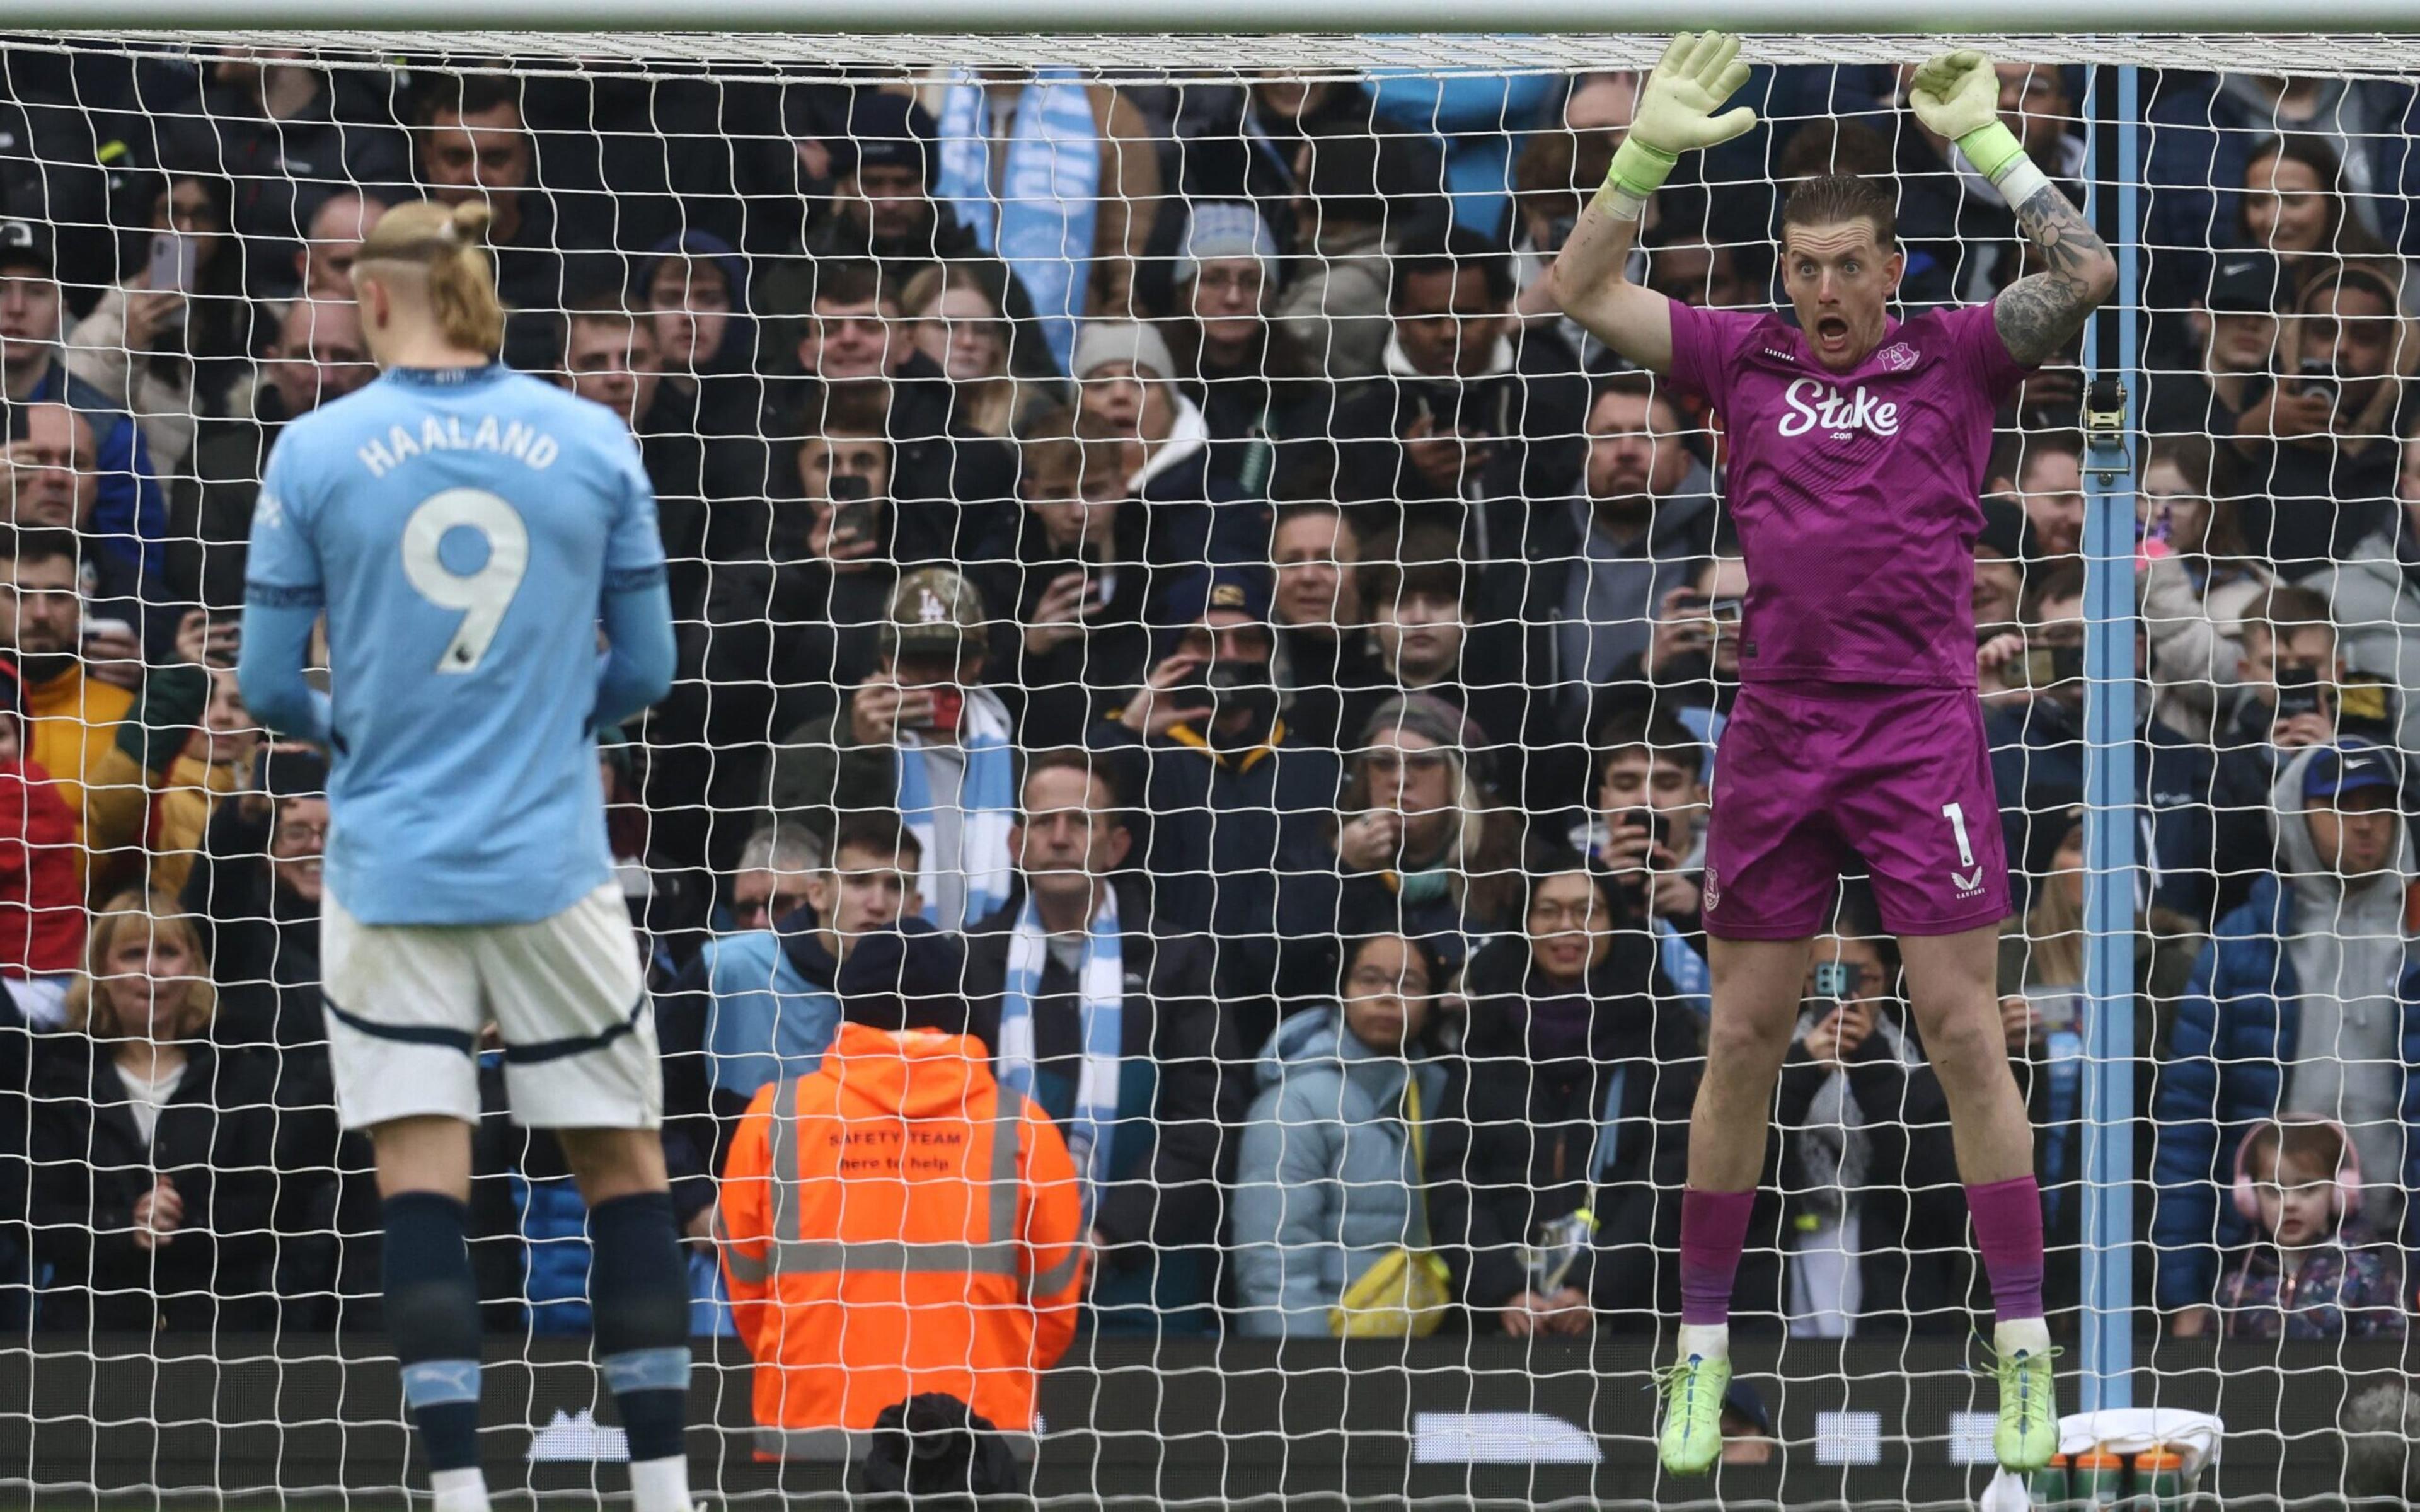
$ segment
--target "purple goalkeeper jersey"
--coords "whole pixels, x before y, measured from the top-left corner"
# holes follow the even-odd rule
[[[2005,348],[1989,304],[1931,311],[1888,327],[1877,348],[1854,369],[1836,375],[1821,366],[1800,331],[1778,316],[1705,310],[1671,305],[1672,383],[1707,400],[1720,415],[1727,443],[1726,494],[1751,580],[1742,630],[1740,674],[1744,684],[1808,681],[1973,687],[1977,647],[1970,594],[1996,408],[2028,372]]]

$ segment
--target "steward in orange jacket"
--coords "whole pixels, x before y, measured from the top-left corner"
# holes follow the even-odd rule
[[[757,1365],[752,1396],[759,1458],[845,1458],[884,1409],[921,1393],[948,1393],[1008,1435],[1032,1433],[1038,1375],[1063,1356],[1075,1332],[1085,1261],[1079,1181],[1055,1122],[1035,1104],[994,1081],[988,1047],[966,1034],[957,942],[943,935],[882,932],[856,941],[837,982],[845,1020],[816,1072],[760,1089],[743,1117],[727,1157],[716,1222],[737,1330]]]

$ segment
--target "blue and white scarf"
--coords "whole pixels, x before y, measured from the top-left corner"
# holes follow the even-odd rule
[[[1009,265],[1031,300],[1047,345],[1063,373],[1070,363],[1077,325],[1086,310],[1103,150],[1088,88],[1071,69],[1046,69],[1024,87],[1016,106],[998,191],[994,190],[986,89],[970,69],[955,71],[939,120],[940,162],[937,193],[972,230],[979,244]]]
[[[964,879],[965,903],[963,919],[940,918],[939,880],[943,865],[936,819],[937,802],[921,737],[914,731],[900,731],[896,751],[897,804],[903,823],[921,843],[920,888],[925,901],[923,917],[941,930],[959,930],[995,911],[1006,902],[1012,873],[1008,836],[1015,819],[1016,787],[1009,722],[1005,708],[988,691],[968,689],[957,742],[966,765],[957,799],[959,855],[954,859]]]
[[[1078,985],[1084,1055],[1067,1143],[1072,1160],[1085,1175],[1084,1213],[1088,1227],[1097,1205],[1097,1193],[1110,1172],[1120,1081],[1124,978],[1117,904],[1114,891],[1104,888],[1101,903],[1088,928],[1085,953]],[[1030,1097],[1034,1075],[1035,1040],[1032,1014],[1049,944],[1030,895],[1018,917],[1009,946],[997,1059],[1000,1083]]]

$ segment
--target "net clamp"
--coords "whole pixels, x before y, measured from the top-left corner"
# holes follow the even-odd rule
[[[2131,475],[2133,469],[2127,436],[2127,390],[2121,380],[2103,377],[2091,382],[2084,405],[2084,420],[2088,456],[2087,469],[2104,486],[2119,476]]]

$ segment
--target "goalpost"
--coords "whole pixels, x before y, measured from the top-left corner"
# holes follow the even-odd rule
[[[1716,24],[1745,35],[1744,56],[1760,66],[1741,100],[1756,106],[1771,131],[1708,165],[1696,237],[1648,239],[1658,252],[1703,242],[1708,276],[1734,257],[1744,303],[1761,306],[1785,140],[1809,123],[1878,122],[1903,196],[1943,185],[1958,169],[1911,167],[1903,134],[1917,130],[1881,92],[1888,68],[1948,46],[1978,46],[1998,61],[2061,70],[2083,208],[2118,255],[2120,285],[2086,329],[2073,418],[2023,423],[2084,436],[2078,539],[2065,552],[2083,571],[2081,1004],[2063,1051],[2078,1069],[2071,1258],[2078,1279],[2061,1392],[2072,1410],[2180,1407],[2228,1417],[2226,1504],[2290,1504],[2339,1486],[2333,1444],[2354,1389],[2395,1378],[2399,1351],[2366,1339],[2289,1345],[2163,1341],[2135,1266],[2149,1248],[2138,1140],[2157,1134],[2153,1111],[2137,1105],[2137,945],[2147,856],[2138,732],[2137,576],[2146,385],[2174,360],[2187,311],[2164,274],[2204,249],[2161,244],[2149,173],[2160,131],[2223,128],[2153,117],[2194,70],[2315,76],[2393,90],[2419,59],[2420,8],[2391,0],[2218,7],[2192,0],[2041,0],[2006,18],[1904,0],[1857,0],[1835,9],[1749,0],[1713,9],[1654,0],[1621,11],[1575,0],[1410,7],[1400,0],[1339,0],[1290,8],[1264,0],[1202,0],[1179,14],[1115,0],[736,0],[690,13],[632,0],[268,0],[201,10],[165,0],[21,7],[8,52],[48,61],[17,90],[43,89],[44,119],[75,121],[100,152],[99,164],[44,156],[72,133],[16,142],[0,130],[0,177],[22,164],[49,191],[97,168],[114,178],[76,246],[139,245],[151,228],[125,219],[128,169],[152,166],[137,130],[213,123],[212,49],[289,49],[346,85],[347,121],[418,152],[411,78],[502,78],[538,140],[532,192],[585,197],[608,244],[571,249],[624,270],[618,288],[657,256],[657,234],[713,227],[762,299],[764,278],[797,272],[795,246],[753,239],[766,211],[813,236],[799,189],[744,182],[742,149],[779,160],[817,129],[782,113],[808,88],[913,86],[971,68],[1109,86],[1160,183],[1152,210],[1189,217],[1198,201],[1186,174],[1213,148],[1283,157],[1293,144],[1210,107],[1264,77],[1349,91],[1380,74],[1397,84],[1369,134],[1421,143],[1446,215],[1491,207],[1528,236],[1514,167],[1528,141],[1566,131],[1562,97],[1602,69],[1645,69],[1669,31]],[[1727,1466],[1711,1489],[1659,1479],[1652,1441],[1647,1334],[1529,1341],[1448,1333],[1417,1341],[1287,1341],[1183,1332],[1086,1335],[1042,1390],[1044,1444],[1034,1491],[1047,1504],[1210,1504],[1325,1498],[1442,1504],[1667,1505],[1686,1496],[1763,1504],[1959,1504],[1981,1489],[1990,1463],[1989,1393],[1977,1391],[1959,1335],[1869,1330],[1850,1338],[1742,1333],[1742,1374],[1761,1389],[1781,1443],[1771,1462]],[[264,1201],[324,1183],[325,1206],[313,1206],[309,1237],[331,1241],[326,1272],[279,1262],[240,1288],[263,1324],[143,1336],[50,1328],[40,1233],[61,1210],[36,1208],[0,1329],[0,1501],[387,1506],[414,1469],[392,1364],[371,1330],[338,1331],[341,1241],[359,1232],[340,1191],[351,1158],[330,1138],[304,1153],[295,1131],[329,1111],[307,1098],[277,1102]],[[527,1258],[506,1262],[507,1290],[492,1298],[484,1447],[541,1499],[620,1492],[625,1447],[586,1365],[585,1338],[552,1329]],[[692,1446],[700,1491],[742,1505],[833,1491],[837,1473],[758,1464],[749,1363],[701,1265]],[[208,578],[208,519],[178,501],[241,478],[208,477],[195,435],[240,419],[250,387],[209,394],[115,350],[132,393],[115,396],[156,448],[180,433],[191,448],[157,470],[173,523]],[[737,851],[705,847],[634,887],[634,908],[689,887],[699,914],[662,934],[668,994],[697,937],[736,926],[717,915]],[[1168,320],[1182,238],[1135,244],[1121,285],[1090,264],[1065,279],[1072,303],[1034,310],[1036,323],[1081,316],[1087,278]],[[392,181],[356,182],[345,162],[257,160],[223,170],[241,222],[248,189],[321,199],[345,188],[411,195],[415,163]],[[741,312],[779,332],[746,376],[768,378],[776,400],[758,433],[691,439],[757,444],[756,461],[813,432],[779,398],[798,383],[798,359],[774,350],[804,310]],[[506,1230],[489,1237],[537,1255],[532,1232],[549,1178],[507,1149],[482,1178],[495,1183]],[[789,684],[769,651],[737,685],[772,710],[828,703],[843,690],[837,672]],[[686,732],[666,741],[712,770],[769,757],[797,733],[762,715],[745,754]],[[701,640],[817,621],[774,585],[753,620],[690,619]],[[2331,118],[2311,129],[2356,150],[2401,140],[2420,116]],[[740,825],[756,806],[702,779],[696,813],[657,813],[659,834],[680,825]],[[2386,206],[2390,240],[2420,191],[2420,171],[2354,186],[2364,212]],[[57,1110],[21,1099],[36,1183],[57,1172]],[[70,262],[55,270],[73,304],[143,268]],[[2420,611],[2372,630],[2395,643],[2389,667],[2357,666],[2403,696],[2401,636],[2420,635]],[[1480,501],[1515,524],[1564,501],[1521,491]],[[1478,117],[1450,116],[1448,85],[1474,83],[1498,91]],[[796,502],[788,479],[692,502]],[[242,293],[265,313],[302,291],[281,274]],[[1283,282],[1327,259],[1286,246],[1271,254]],[[255,781],[192,778],[207,807]],[[1934,31],[1978,19],[2009,19],[2020,32]],[[267,1233],[269,1212],[222,1213],[215,1221]],[[253,914],[197,904],[219,932]],[[2231,669],[2205,692],[2222,710],[2238,678]],[[1597,820],[1594,779],[1568,804]],[[712,183],[681,176],[723,151]],[[1961,266],[1975,251],[1962,230],[1946,243]],[[685,659],[683,678],[704,690],[714,675]],[[2229,1192],[2211,1192],[2214,1223],[2226,1223]],[[2235,186],[2185,185],[2224,204]],[[947,454],[978,444],[972,434],[947,433]],[[1051,388],[1058,375],[1034,370],[1018,380]]]

